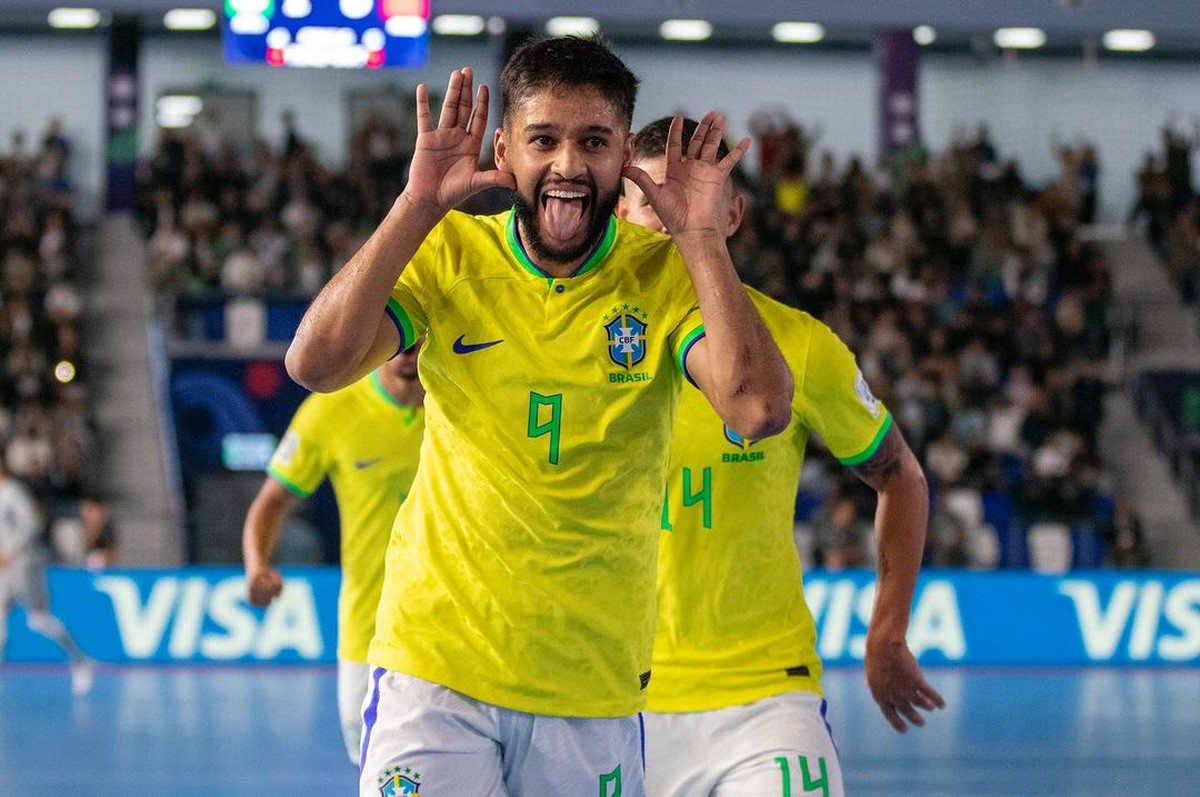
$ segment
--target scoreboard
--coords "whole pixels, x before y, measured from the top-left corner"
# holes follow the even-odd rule
[[[422,68],[428,59],[430,0],[225,0],[222,26],[224,59],[229,63],[264,64],[274,67],[319,67],[376,69],[385,67]]]

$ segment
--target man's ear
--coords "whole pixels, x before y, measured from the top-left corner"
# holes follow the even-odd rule
[[[622,166],[625,167],[631,165],[633,158],[634,148],[633,150],[634,137],[633,133],[627,133],[624,144],[624,154]]]
[[[732,236],[739,228],[744,217],[746,205],[745,197],[743,193],[735,188],[732,196],[727,204],[726,228],[725,233],[726,237]]]
[[[496,166],[498,170],[511,173],[511,170],[507,163],[507,146],[503,128],[497,128],[494,133],[493,149]]]

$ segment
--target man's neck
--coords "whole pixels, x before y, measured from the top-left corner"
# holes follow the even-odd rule
[[[422,405],[425,392],[419,380],[393,376],[381,371],[379,375],[381,385],[391,398],[399,404],[413,407]]]

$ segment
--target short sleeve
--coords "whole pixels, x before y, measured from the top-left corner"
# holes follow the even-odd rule
[[[401,340],[398,352],[410,349],[425,331],[428,324],[428,318],[425,310],[430,288],[435,279],[439,256],[443,248],[445,237],[443,220],[425,239],[396,282],[388,299],[386,313],[397,328]]]
[[[892,424],[892,417],[884,405],[875,398],[848,347],[824,324],[814,321],[803,380],[796,388],[802,392],[803,413],[808,426],[819,434],[832,454],[844,465],[853,466],[868,460],[875,452]]]
[[[304,498],[311,495],[323,481],[329,469],[328,459],[322,443],[319,407],[320,397],[315,393],[302,403],[276,449],[268,465],[267,471],[273,478],[294,494]]]
[[[695,292],[681,257],[673,246],[669,250],[669,268],[677,271],[679,276],[675,283],[679,288],[674,294],[672,307],[675,324],[668,338],[668,342],[678,369],[693,386],[699,387],[685,366],[691,349],[706,335]]]

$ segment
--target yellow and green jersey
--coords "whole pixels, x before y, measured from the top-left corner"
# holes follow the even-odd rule
[[[795,495],[809,433],[816,432],[842,464],[855,465],[871,457],[892,423],[889,412],[873,397],[851,353],[825,324],[751,290],[751,297],[792,370],[795,386],[790,426],[782,434],[760,441],[746,441],[724,425],[699,391],[687,386],[682,395],[672,445],[671,472],[662,514],[658,596],[660,605],[647,707],[654,712],[699,711],[746,703],[790,690],[820,692],[821,663],[815,650],[815,627],[802,592],[800,566],[793,536]]]
[[[552,279],[533,264],[518,240],[512,212],[491,216],[448,215],[426,239],[394,288],[388,307],[406,347],[425,333],[420,370],[426,390],[427,426],[420,470],[388,547],[385,582],[370,663],[428,680],[502,707],[549,715],[601,717],[627,715],[642,709],[653,635],[655,555],[670,436],[688,348],[703,335],[695,296],[681,258],[667,237],[615,219],[574,276]]]
[[[368,646],[375,630],[375,615],[383,583],[384,555],[395,516],[416,474],[424,425],[424,409],[398,404],[384,388],[376,371],[344,389],[331,394],[312,394],[302,402],[270,462],[267,472],[293,493],[307,498],[327,476],[334,489],[339,513],[342,575],[338,612],[338,657],[344,661],[366,662]]]

